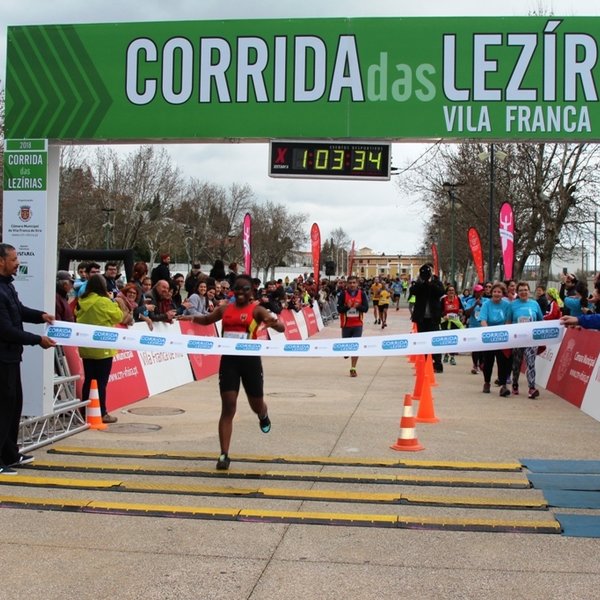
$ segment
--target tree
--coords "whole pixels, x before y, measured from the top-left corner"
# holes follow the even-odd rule
[[[495,201],[492,214],[492,226],[495,261],[501,260],[498,224],[499,207],[503,201],[510,201],[515,215],[515,278],[521,277],[525,264],[531,256],[539,257],[540,266],[539,281],[545,285],[548,279],[553,254],[580,244],[597,202],[599,148],[591,144],[495,144],[496,149],[506,154],[506,160],[495,165]],[[480,159],[489,148],[481,143],[464,143],[454,146],[446,146],[440,149],[436,163],[430,163],[418,169],[417,174],[409,183],[431,209],[432,217],[426,225],[425,246],[437,240],[442,248],[440,260],[447,274],[450,252],[450,231],[453,218],[455,227],[455,252],[457,272],[466,268],[469,258],[466,233],[469,227],[476,227],[480,234],[484,248],[488,248],[490,181],[490,164]],[[453,217],[448,196],[441,187],[444,181],[462,184],[456,189],[457,200]]]
[[[265,279],[269,279],[269,273],[273,272],[275,267],[281,264],[292,251],[304,245],[308,237],[305,225],[307,217],[305,214],[290,214],[285,207],[268,201],[263,204],[254,204],[251,209],[253,220],[252,247],[252,261],[257,270],[262,269]]]
[[[227,189],[218,185],[192,179],[186,188],[181,201],[174,211],[175,218],[183,227],[183,238],[185,242],[185,251],[190,263],[197,259],[212,263],[218,258],[225,262],[240,261],[241,253],[241,230],[243,218],[250,207],[254,194],[249,185],[233,184]]]
[[[98,210],[114,210],[114,244],[120,248],[142,248],[149,252],[154,249],[157,236],[164,239],[161,250],[170,253],[172,241],[165,237],[166,228],[169,224],[168,218],[172,218],[174,208],[180,199],[183,183],[179,170],[174,167],[166,150],[147,145],[140,147],[122,158],[113,148],[98,148],[91,168],[98,190]]]

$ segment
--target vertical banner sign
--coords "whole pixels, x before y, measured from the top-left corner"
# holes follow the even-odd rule
[[[244,266],[244,273],[251,275],[252,260],[251,253],[251,217],[250,213],[246,213],[244,218],[243,225],[243,244]]]
[[[514,218],[512,206],[509,202],[504,202],[500,209],[500,224],[499,231],[501,242],[504,270],[504,278],[507,280],[512,279],[513,273],[514,251]]]
[[[439,271],[439,258],[437,245],[434,242],[431,247],[432,253],[434,272],[435,275],[439,277],[440,272]]]
[[[468,231],[468,240],[477,273],[477,275],[479,282],[484,282],[483,257],[483,252],[480,237],[477,231],[473,226]]]
[[[16,282],[21,299],[28,306],[39,308],[42,298],[39,276],[44,277],[44,240],[46,216],[47,163],[48,159],[47,140],[5,140],[4,165],[3,225],[2,240],[14,246],[19,257],[20,264]]]
[[[355,257],[355,242],[353,239],[350,252],[348,259],[348,267],[347,274],[348,276],[352,275],[352,270]]]
[[[19,268],[15,278],[15,286],[24,305],[54,314],[55,296],[54,272],[56,268],[56,239],[57,203],[49,195],[49,182],[48,172],[49,157],[47,139],[6,139],[4,144],[3,213],[2,241],[15,246],[19,260]],[[36,416],[44,413],[53,400],[51,380],[53,369],[53,352],[44,353],[39,347],[26,347],[23,356],[26,372],[36,376],[23,379],[24,403],[23,415]],[[25,324],[26,330],[41,334],[44,326]]]
[[[310,234],[311,240],[311,246],[314,278],[318,281],[320,277],[320,263],[321,241],[319,226],[315,223],[313,223]]]

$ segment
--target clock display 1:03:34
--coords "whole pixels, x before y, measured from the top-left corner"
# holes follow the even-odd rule
[[[363,142],[352,143],[328,142],[271,141],[271,156],[270,175],[276,177],[317,177],[360,179],[383,179],[388,180],[390,176],[390,144],[386,143],[371,144]]]

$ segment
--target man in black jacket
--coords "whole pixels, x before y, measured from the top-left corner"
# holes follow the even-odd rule
[[[420,269],[418,278],[412,286],[409,295],[415,295],[415,300],[414,307],[411,319],[417,326],[417,331],[421,332],[438,331],[440,328],[441,314],[441,299],[445,292],[443,285],[437,277],[433,276],[432,269],[430,264],[425,264]],[[432,354],[434,370],[437,373],[443,373],[443,368],[441,358],[441,354]]]
[[[24,345],[39,345],[45,349],[55,346],[55,342],[49,338],[24,331],[22,322],[35,323],[51,323],[55,320],[53,315],[26,307],[20,302],[16,290],[12,284],[13,276],[17,273],[19,262],[15,248],[8,244],[0,243],[0,387],[2,394],[0,401],[0,477],[17,473],[12,467],[33,462],[33,457],[21,454],[17,444],[23,401],[21,382],[20,364]]]
[[[170,254],[161,254],[161,262],[152,269],[151,276],[152,285],[154,286],[158,281],[165,280],[170,283],[171,279],[169,266],[170,262]]]

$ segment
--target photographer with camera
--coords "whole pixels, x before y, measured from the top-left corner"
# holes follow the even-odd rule
[[[428,263],[420,267],[419,276],[412,286],[409,295],[414,296],[415,300],[411,319],[416,324],[418,332],[438,331],[440,329],[441,313],[441,299],[445,292],[443,285],[437,276],[433,275],[432,265]],[[443,368],[441,354],[432,354],[435,373],[443,373]]]

